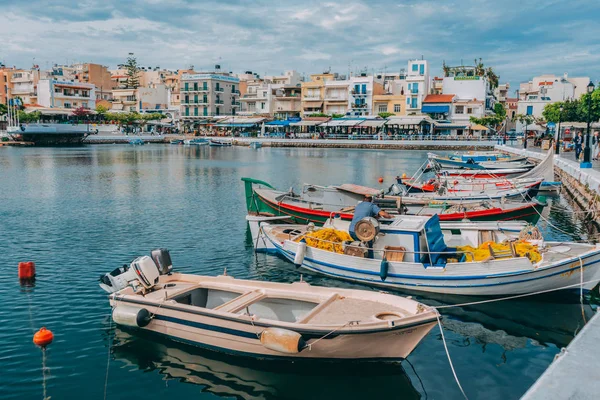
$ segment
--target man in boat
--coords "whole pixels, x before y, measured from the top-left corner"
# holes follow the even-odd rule
[[[354,229],[357,222],[364,218],[369,217],[374,217],[393,218],[390,214],[385,211],[380,209],[377,205],[373,203],[373,196],[366,194],[362,202],[357,205],[354,210],[353,218],[349,228],[349,233],[351,237],[355,240],[359,240],[355,234]]]

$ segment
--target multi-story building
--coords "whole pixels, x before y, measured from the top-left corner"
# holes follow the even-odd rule
[[[83,63],[74,65],[76,73],[75,74],[75,79],[81,82],[91,84],[96,87],[96,100],[101,100],[110,101],[112,98],[112,91],[115,87],[113,80],[111,78],[111,74],[106,66],[92,63]]]
[[[329,115],[338,114],[345,115],[349,108],[349,92],[350,81],[346,80],[330,80],[325,82],[324,95],[324,104],[323,109],[324,113]]]
[[[8,97],[13,98],[20,97],[24,104],[37,104],[38,100],[37,95],[37,85],[40,78],[40,71],[37,67],[30,70],[14,69],[9,71],[8,78],[9,83],[8,88]]]
[[[195,117],[201,117],[225,115],[235,115],[240,108],[239,93],[239,78],[228,74],[208,73],[202,73],[198,74],[183,74],[180,81],[181,101],[181,117],[184,119],[192,119]]]
[[[378,95],[382,95],[385,93],[382,81],[376,81],[375,76],[369,76],[365,74],[361,74],[360,76],[354,76],[349,79],[349,90],[348,109],[347,114],[353,116],[364,116],[371,115],[373,108],[373,96]]]
[[[459,67],[450,67],[448,76],[444,77],[443,84],[443,94],[452,94],[456,95],[457,99],[464,101],[483,101],[485,108],[481,116],[485,115],[485,110],[493,111],[495,100],[487,78],[476,74],[476,67],[462,66]]]
[[[396,116],[406,115],[406,97],[404,94],[400,94],[396,95],[391,93],[385,93],[387,94],[373,95],[373,103],[372,114],[377,115],[381,113],[392,113]]]
[[[430,84],[429,65],[427,60],[419,59],[421,60],[409,60],[406,78],[407,91],[406,94],[406,106],[408,115],[414,115],[419,114],[423,103],[423,101],[430,91]]]
[[[541,90],[544,89],[544,97],[549,97],[552,102],[563,101],[570,99],[579,99],[582,95],[586,93],[586,88],[590,81],[590,77],[569,77],[566,72],[562,77],[550,74],[546,74],[533,78],[531,81],[520,84],[519,93],[519,100],[527,100],[528,96],[542,95]]]
[[[9,91],[12,87],[10,80],[11,73],[12,69],[8,68],[4,65],[0,63],[0,104],[8,104]]]
[[[320,74],[314,74],[310,76],[310,81],[301,83],[302,103],[301,102],[302,116],[309,116],[312,114],[324,113],[323,104],[324,106],[325,84],[327,81],[331,81],[335,79],[335,74],[328,72]]]
[[[54,108],[58,108],[73,109],[82,107],[85,109],[94,109],[96,101],[95,89],[95,85],[86,83],[69,81],[64,81],[53,79],[40,79],[37,85],[38,104],[45,107]]]
[[[275,118],[284,120],[292,117],[296,117],[300,116],[301,108],[301,87],[296,85],[276,85],[282,87],[274,88],[272,90],[273,108],[272,113]]]
[[[148,87],[139,87],[136,89],[114,89],[112,92],[113,101],[112,102],[112,109],[116,111],[137,112],[156,110],[166,110],[169,106],[169,92],[167,88],[164,84],[153,84]]]
[[[510,88],[510,84],[509,83],[505,83],[503,84],[499,84],[497,88],[494,90],[494,94],[496,98],[497,102],[501,103],[504,106],[509,95]]]
[[[432,83],[430,94],[434,94],[438,95],[443,93],[443,78],[437,76],[433,78]]]

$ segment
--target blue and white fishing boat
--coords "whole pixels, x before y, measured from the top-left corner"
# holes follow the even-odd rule
[[[250,148],[254,149],[258,149],[262,147],[262,143],[260,142],[251,142],[249,145]]]
[[[359,221],[356,228],[356,235],[361,240],[352,242],[330,242],[316,238],[310,233],[330,228],[342,231],[347,228],[348,222],[335,219],[323,227],[271,223],[274,221],[261,221],[261,216],[248,216],[256,251],[275,252],[304,269],[332,277],[380,287],[460,295],[506,295],[530,293],[546,290],[575,289],[592,289],[600,280],[600,245],[565,242],[545,242],[539,231],[531,227],[520,228],[514,223],[445,223],[442,228],[438,217],[397,216],[390,225],[380,225],[372,218]],[[489,256],[480,259],[482,249],[489,249]]]
[[[228,140],[221,140],[211,139],[209,142],[209,146],[216,147],[228,147],[232,146],[232,141]]]
[[[480,170],[509,169],[523,169],[527,170],[532,169],[535,165],[528,162],[526,157],[517,157],[494,160],[487,160],[479,161],[475,159],[478,157],[469,157],[463,160],[463,157],[449,156],[446,157],[438,155],[434,153],[428,153],[428,157],[431,165],[436,169],[451,168],[459,169]]]
[[[140,138],[132,138],[130,139],[129,140],[129,144],[136,145],[143,145],[146,143]]]

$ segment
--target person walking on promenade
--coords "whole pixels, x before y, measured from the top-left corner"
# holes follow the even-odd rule
[[[582,148],[583,140],[582,135],[580,130],[575,138],[574,137],[575,155],[576,161],[579,161],[580,156],[582,152]]]
[[[591,155],[593,159],[594,160],[598,160],[599,146],[599,135],[598,131],[595,131],[593,136],[592,137],[592,150]]]

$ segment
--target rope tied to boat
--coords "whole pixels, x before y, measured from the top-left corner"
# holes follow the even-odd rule
[[[352,325],[358,322],[359,321],[349,321],[344,324],[334,329],[323,336],[317,339],[311,343],[307,343],[304,348],[308,348],[309,351],[311,351],[313,345],[326,338],[337,331],[347,326]]]
[[[458,378],[451,359],[445,338],[442,325],[441,323],[439,311],[438,313],[436,309],[436,315],[437,321],[440,331],[442,340],[444,347],[449,363],[451,369],[456,382],[463,396],[466,400],[468,400],[468,398]]]

